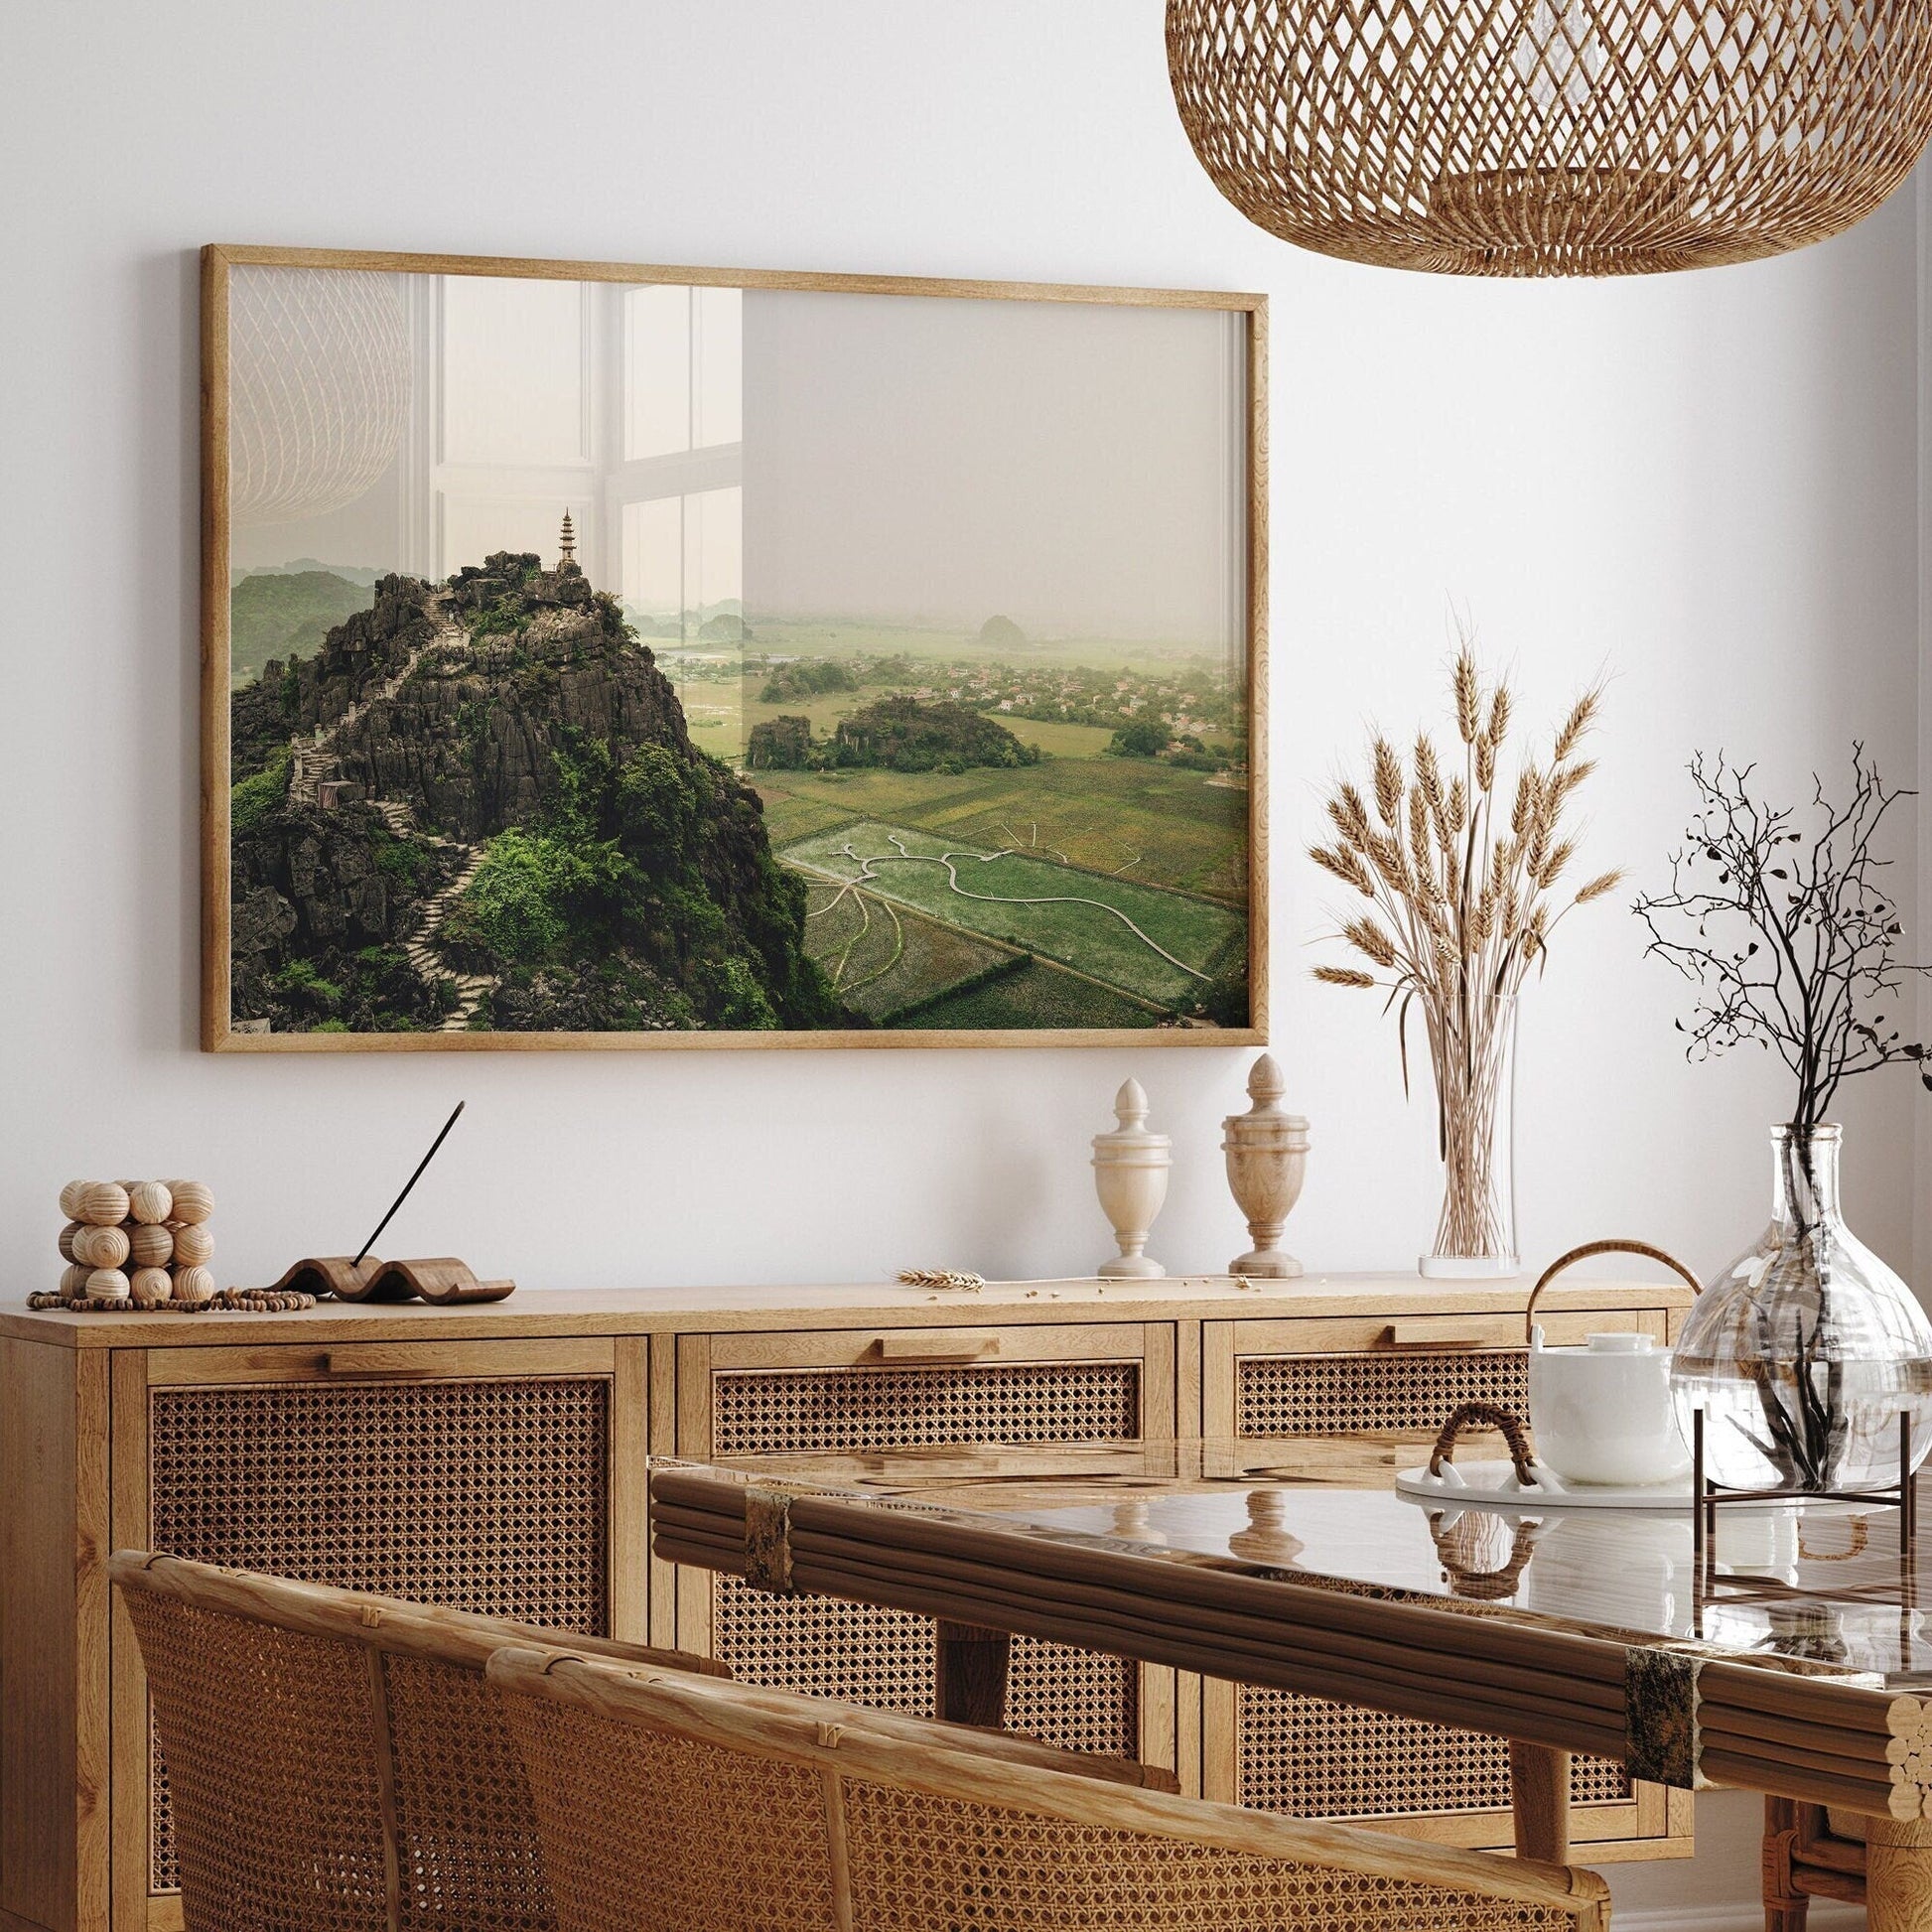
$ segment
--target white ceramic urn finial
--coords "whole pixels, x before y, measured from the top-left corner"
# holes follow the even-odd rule
[[[1278,1246],[1286,1221],[1302,1190],[1310,1141],[1307,1117],[1285,1113],[1280,1104],[1287,1085],[1273,1056],[1263,1053],[1251,1069],[1247,1090],[1254,1104],[1247,1113],[1225,1118],[1223,1147],[1230,1188],[1247,1224],[1254,1248],[1228,1264],[1231,1275],[1272,1280],[1299,1276],[1304,1272],[1301,1263]]]
[[[1138,1082],[1130,1078],[1120,1088],[1115,1099],[1116,1130],[1092,1137],[1092,1161],[1099,1199],[1116,1236],[1120,1254],[1104,1262],[1096,1272],[1106,1278],[1161,1278],[1167,1270],[1144,1254],[1151,1227],[1165,1199],[1172,1161],[1170,1137],[1147,1131],[1148,1099]]]

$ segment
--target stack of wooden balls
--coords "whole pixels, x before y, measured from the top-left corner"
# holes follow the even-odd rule
[[[62,1189],[60,1203],[67,1220],[58,1244],[67,1266],[59,1288],[66,1303],[129,1303],[143,1308],[173,1302],[192,1307],[209,1301],[216,1291],[208,1266],[214,1243],[207,1224],[214,1202],[207,1186],[193,1180],[145,1181],[73,1181]]]

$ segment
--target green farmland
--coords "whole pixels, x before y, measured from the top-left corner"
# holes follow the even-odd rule
[[[1136,997],[1173,1008],[1186,1004],[1238,959],[1245,940],[1245,922],[1235,910],[1217,903],[1064,864],[1042,852],[1004,850],[999,842],[975,846],[949,835],[861,820],[786,845],[780,858],[809,879],[833,885],[864,883],[867,895],[1060,963]]]
[[[1055,758],[1018,769],[973,769],[956,775],[874,770],[824,772],[763,770],[747,774],[760,792],[772,841],[779,848],[857,819],[919,828],[984,852],[1025,845],[1081,868],[1226,900],[1235,917],[1247,892],[1247,791],[1152,759]]]
[[[808,896],[807,945],[844,1005],[885,1025],[905,1009],[924,1006],[954,990],[974,984],[1020,962],[1013,950],[990,942],[956,926],[924,918],[889,899],[864,891],[811,883]]]
[[[931,1030],[1146,1029],[1161,1025],[1161,1014],[1037,958],[994,979],[972,984],[920,1010],[909,1024]]]
[[[844,1006],[882,1026],[919,1029],[1129,1029],[1236,1011],[1246,938],[1249,832],[1241,696],[1221,660],[1197,644],[1027,638],[1009,624],[990,641],[963,631],[840,621],[791,621],[754,618],[735,723],[744,736],[782,717],[808,721],[805,755],[746,767],[779,860],[809,883],[806,945]],[[1038,754],[1037,762],[855,760],[833,756],[841,726],[892,692],[918,703],[974,709]],[[685,694],[695,738],[713,752],[731,737],[733,693],[694,673]],[[1119,729],[1154,720],[1173,730],[1172,756],[1114,756]]]

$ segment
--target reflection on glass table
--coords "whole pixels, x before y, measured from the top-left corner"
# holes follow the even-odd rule
[[[1699,1588],[1689,1497],[1678,1512],[1494,1508],[1307,1481],[1299,1473],[1295,1444],[1224,1440],[1041,1448],[983,1445],[852,1453],[819,1452],[722,1458],[709,1466],[658,1461],[658,1470],[699,1467],[755,1486],[842,1495],[864,1510],[909,1510],[965,1524],[995,1520],[1005,1531],[1159,1556],[1162,1560],[1411,1597],[1485,1603],[1620,1638],[1699,1641],[1734,1654],[1784,1657],[1883,1675],[1887,1683],[1932,1682],[1932,1647],[1918,1603],[1922,1554],[1901,1560],[1896,1511],[1812,1502],[1724,1511]]]

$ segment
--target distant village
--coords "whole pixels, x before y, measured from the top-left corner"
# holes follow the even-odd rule
[[[818,693],[867,687],[888,689],[928,703],[945,702],[1028,720],[1114,729],[1139,721],[1163,722],[1176,738],[1216,738],[1238,742],[1244,727],[1243,702],[1218,664],[1205,657],[1187,661],[1170,672],[1153,673],[1110,666],[1013,664],[982,659],[945,661],[899,654],[788,659],[775,655],[748,654],[741,665],[749,696],[763,702],[796,702]],[[721,662],[714,676],[737,675],[735,665]]]

